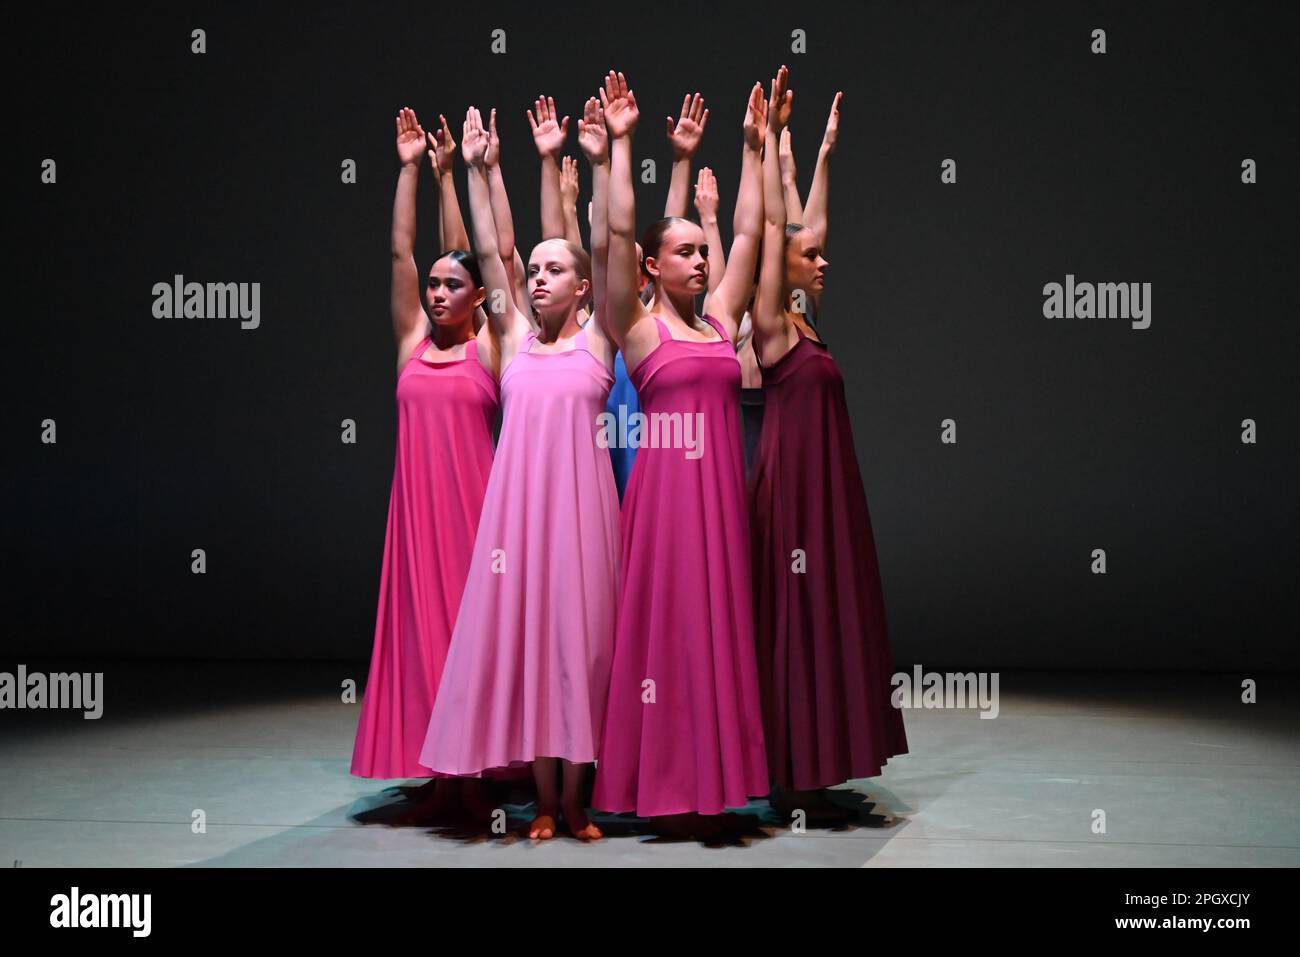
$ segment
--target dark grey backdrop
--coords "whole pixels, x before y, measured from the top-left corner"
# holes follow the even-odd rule
[[[299,10],[137,7],[69,18],[48,6],[10,40],[11,278],[5,354],[5,655],[363,658],[369,656],[393,455],[394,350],[388,316],[388,226],[397,171],[392,116],[408,104],[429,128],[442,110],[458,129],[466,103],[498,108],[505,169],[524,255],[538,236],[537,165],[523,111],[537,92],[550,93],[573,118],[609,66],[628,73],[643,109],[635,154],[659,160],[662,183],[638,191],[642,227],[661,209],[669,165],[662,118],[698,89],[712,112],[698,164],[718,171],[728,237],[747,87],[787,62],[796,94],[792,131],[804,192],[833,90],[845,90],[843,131],[832,174],[829,282],[822,323],[846,375],[899,665],[1173,669],[1294,667],[1297,615],[1295,211],[1297,68],[1279,6],[1184,4],[624,4],[332,6]],[[198,281],[261,282],[262,327],[242,332],[235,321],[153,319],[151,287],[178,272]],[[1070,273],[1082,280],[1153,283],[1153,324],[1143,332],[1120,320],[1045,320],[1041,287]],[[422,176],[419,264],[426,267],[436,240],[431,176]],[[507,55],[487,52],[493,27],[507,30]],[[38,182],[43,158],[58,160],[57,186]],[[1241,445],[1240,421],[1258,420],[1259,444]],[[940,444],[940,420],[958,421],[958,445]],[[358,421],[359,444],[340,444],[341,419]],[[189,573],[192,548],[207,549],[208,574]],[[1092,28],[1107,30],[1109,53],[1089,53]],[[43,418],[57,420],[58,445],[38,441]],[[1090,573],[1090,551],[1106,548],[1109,573]],[[1259,163],[1258,185],[1239,182],[1244,157]],[[808,30],[808,53],[791,54],[789,32]],[[957,160],[958,184],[939,183],[940,162]],[[192,28],[207,30],[208,53],[190,53]],[[357,160],[359,183],[339,182],[344,158]]]

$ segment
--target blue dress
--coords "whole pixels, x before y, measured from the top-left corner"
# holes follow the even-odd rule
[[[620,350],[615,357],[615,380],[607,401],[607,411],[614,417],[615,421],[620,421],[619,405],[627,407],[622,420],[629,420],[632,415],[640,411],[637,393],[629,378],[623,355]],[[618,447],[617,442],[609,450],[618,493],[621,502],[627,481],[631,473],[637,450],[633,447]]]

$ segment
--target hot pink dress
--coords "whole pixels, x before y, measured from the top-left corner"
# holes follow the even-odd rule
[[[351,773],[368,778],[429,777],[419,758],[467,576],[471,552],[493,458],[491,425],[499,403],[497,381],[480,365],[474,339],[468,342],[463,360],[431,362],[421,358],[432,342],[425,338],[399,372],[396,386],[397,440],[381,574],[373,652],[356,735]]]
[[[715,814],[769,792],[752,621],[749,525],[743,466],[739,403],[741,370],[732,344],[716,319],[705,317],[722,339],[700,342],[675,340],[656,316],[660,344],[630,373],[644,414],[676,416],[685,438],[688,422],[698,423],[699,455],[680,447],[640,447],[624,497],[622,580],[606,725],[594,783],[593,807],[613,812],[633,811],[644,817],[691,812]]]
[[[420,760],[435,771],[460,775],[525,764],[539,757],[559,757],[579,764],[594,761],[601,732],[613,644],[620,544],[619,505],[608,449],[597,444],[597,432],[613,378],[607,367],[588,350],[586,330],[578,332],[572,351],[540,354],[530,351],[537,338],[532,332],[502,375],[503,423],[463,600],[439,693],[431,716]]]

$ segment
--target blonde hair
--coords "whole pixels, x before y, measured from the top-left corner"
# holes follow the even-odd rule
[[[588,293],[580,303],[579,308],[590,305],[593,299],[594,287],[592,276],[591,258],[588,252],[580,246],[562,237],[557,237],[541,241],[562,244],[573,260],[574,269],[579,278],[588,281]]]

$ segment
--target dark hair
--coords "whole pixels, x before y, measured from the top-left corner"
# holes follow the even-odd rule
[[[433,262],[435,263],[445,258],[449,258],[462,267],[468,272],[475,288],[481,288],[483,284],[479,265],[476,256],[466,251],[458,249],[452,249],[437,257]]]
[[[691,220],[680,217],[673,216],[661,219],[650,225],[646,230],[641,240],[642,256],[640,263],[640,269],[647,278],[653,280],[653,276],[646,269],[645,260],[651,256],[658,258],[666,233],[670,227],[678,223],[692,223]]]
[[[783,250],[788,248],[790,240],[806,229],[811,228],[803,224],[787,222],[784,232]],[[752,310],[753,304],[761,277],[762,256],[760,252],[755,268],[754,281],[747,307]],[[812,327],[816,330],[816,303],[808,301],[809,310],[805,315]]]

